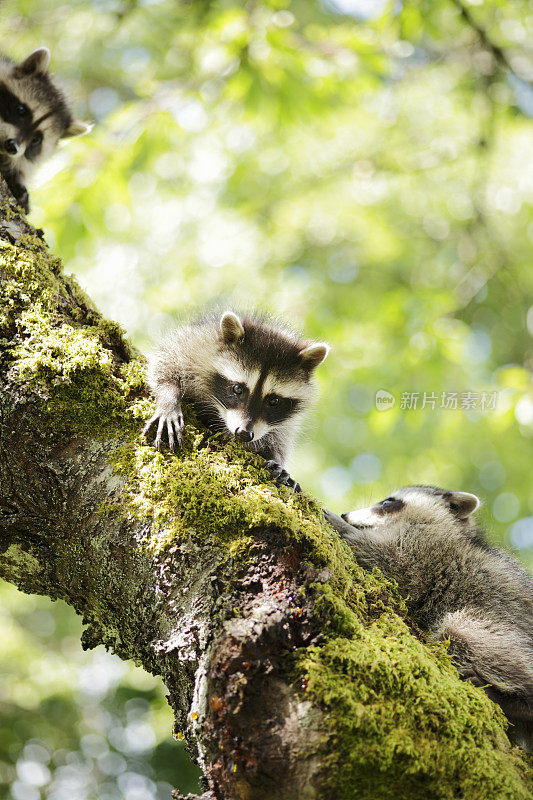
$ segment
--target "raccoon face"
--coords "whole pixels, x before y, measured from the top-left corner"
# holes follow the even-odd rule
[[[7,59],[0,59],[0,169],[4,172],[18,172],[24,177],[31,169],[34,163],[52,153],[59,139],[81,135],[91,130],[89,125],[73,120],[62,93],[54,84],[47,72],[50,60],[50,51],[46,48],[38,48],[18,65]]]
[[[480,501],[475,495],[464,492],[451,492],[431,487],[409,486],[398,490],[383,500],[370,507],[346,513],[341,515],[346,522],[359,529],[369,528],[385,530],[392,527],[397,527],[398,523],[404,522],[408,524],[416,523],[429,524],[437,522],[468,523],[470,517],[480,505]]]
[[[221,317],[219,327],[220,347],[214,363],[214,371],[210,377],[210,393],[225,428],[245,443],[257,442],[273,430],[292,426],[308,404],[313,394],[312,372],[326,358],[329,348],[327,344],[298,342],[296,338],[268,324],[242,318],[231,312],[227,312]]]

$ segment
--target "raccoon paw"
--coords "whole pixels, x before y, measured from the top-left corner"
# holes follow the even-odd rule
[[[23,192],[18,197],[17,195],[17,200],[19,204],[23,209],[26,214],[29,214],[30,207],[29,206],[29,196],[28,191],[24,188]]]
[[[472,667],[462,667],[456,664],[459,672],[462,679],[471,683],[475,686],[479,687],[483,687],[487,686],[488,681],[482,678],[476,670]]]
[[[10,187],[11,191],[17,202],[23,209],[26,214],[30,213],[29,212],[29,196],[28,191],[25,185],[19,182],[11,183]]]
[[[154,445],[158,450],[161,449],[162,436],[166,426],[169,448],[172,452],[176,447],[181,448],[183,440],[183,434],[184,426],[183,417],[180,411],[173,411],[166,413],[156,410],[156,412],[148,421],[144,427],[143,434],[145,437],[154,423],[158,422],[156,437],[154,441]]]
[[[278,483],[282,485],[285,485],[292,489],[297,493],[301,492],[301,488],[299,484],[293,480],[288,472],[277,462],[269,459],[266,463],[266,467],[270,472],[273,479]]]

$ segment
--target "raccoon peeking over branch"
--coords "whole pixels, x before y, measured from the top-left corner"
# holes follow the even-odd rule
[[[19,64],[0,54],[0,171],[15,198],[25,211],[29,212],[29,201],[26,180],[37,164],[52,154],[59,139],[83,135],[91,129],[91,125],[73,119],[65,97],[48,72],[50,52],[45,46],[33,51]]]
[[[373,506],[338,516],[329,511],[325,512],[326,519],[352,547],[357,561],[366,569],[377,567],[387,576],[395,580],[406,597],[414,620],[429,631],[434,639],[449,639],[451,654],[462,677],[485,689],[490,698],[500,705],[512,724],[509,735],[526,750],[533,751],[533,578],[521,564],[509,554],[490,545],[483,532],[472,522],[472,515],[480,505],[477,496],[463,492],[452,492],[425,486],[408,486],[397,491]]]
[[[181,446],[183,428],[182,401],[192,405],[200,421],[214,431],[222,431],[239,439],[250,450],[264,457],[273,476],[279,482],[301,491],[284,467],[291,452],[304,412],[311,402],[314,392],[313,373],[328,355],[329,347],[326,343],[300,339],[295,333],[276,322],[255,314],[247,315],[227,311],[208,315],[180,327],[165,338],[149,360],[148,382],[156,397],[157,409],[144,428],[145,435],[157,422],[156,447],[161,447],[163,432],[167,433],[170,449]]]

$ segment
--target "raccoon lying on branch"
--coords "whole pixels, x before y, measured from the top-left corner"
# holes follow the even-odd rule
[[[250,450],[263,456],[272,475],[279,482],[300,492],[300,488],[284,468],[293,446],[304,412],[311,402],[314,392],[313,372],[323,362],[329,351],[328,344],[300,339],[296,334],[278,323],[258,315],[239,315],[231,311],[221,314],[213,313],[180,327],[165,338],[149,360],[148,381],[157,399],[157,410],[144,428],[145,436],[157,422],[155,446],[160,448],[165,430],[170,449],[181,446],[183,426],[182,401],[192,405],[200,421],[212,430],[225,432],[238,438]]]
[[[84,122],[74,120],[64,95],[49,74],[50,52],[47,48],[41,47],[31,53],[19,64],[0,54],[0,172],[15,198],[25,211],[29,212],[29,199],[26,184],[27,177],[39,162],[51,155],[59,139],[83,135],[92,127]]]
[[[481,504],[476,496],[462,492],[451,492],[430,487],[410,486],[399,490],[373,506],[338,516],[325,510],[326,519],[353,548],[357,561],[366,569],[377,567],[387,576],[394,579],[407,599],[413,617],[419,625],[429,630],[434,639],[450,639],[450,651],[460,673],[476,685],[484,688],[489,697],[500,705],[511,723],[510,736],[529,753],[533,750],[533,578],[521,564],[509,554],[490,545],[481,530],[474,525],[471,516]]]

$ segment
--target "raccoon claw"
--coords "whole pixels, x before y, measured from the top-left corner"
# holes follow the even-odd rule
[[[178,422],[167,419],[167,432],[169,445],[169,449],[173,451],[176,445],[180,450],[183,442],[182,430],[183,432],[183,421],[180,415]]]
[[[161,449],[163,432],[166,426],[169,448],[172,452],[176,447],[181,448],[183,441],[183,436],[184,424],[182,415],[178,412],[173,412],[166,414],[157,412],[145,424],[142,435],[147,436],[152,425],[156,422],[158,423],[157,432],[154,442],[154,446],[159,450]]]
[[[278,462],[272,460],[266,461],[266,467],[270,472],[272,477],[278,484],[285,485],[297,493],[301,493],[301,488],[299,484],[292,479],[290,475]]]
[[[296,493],[301,493],[301,487],[299,483],[298,483],[293,479],[292,479],[289,474],[287,481],[286,479],[285,484],[286,485],[290,488]]]
[[[270,471],[272,479],[277,479],[281,474],[283,470],[280,464],[272,460],[266,461],[266,468]]]

